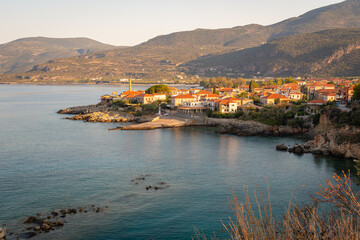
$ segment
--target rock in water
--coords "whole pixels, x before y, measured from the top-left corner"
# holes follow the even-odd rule
[[[276,146],[276,150],[281,151],[287,151],[288,149],[288,147],[284,144],[280,144]]]

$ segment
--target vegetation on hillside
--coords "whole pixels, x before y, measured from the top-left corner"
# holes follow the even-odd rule
[[[244,74],[252,76],[256,75],[275,76],[296,76],[300,75],[305,76],[313,75],[330,76],[355,76],[360,75],[360,29],[335,29],[318,32],[294,36],[284,37],[270,41],[262,46],[233,52],[190,62],[186,65],[192,74],[197,74],[199,69],[213,69],[213,71],[208,70],[207,74],[211,76],[215,74],[226,75],[231,74],[236,76]]]
[[[207,111],[207,116],[215,118],[236,118],[240,120],[249,121],[255,121],[263,123],[268,125],[275,126],[289,126],[295,128],[306,128],[310,126],[306,122],[302,117],[309,115],[305,111],[306,105],[301,103],[293,105],[290,109],[285,109],[284,107],[274,106],[266,106],[261,109],[249,109],[248,108],[246,112],[242,111],[232,114],[222,114],[218,112],[214,112],[210,110]]]

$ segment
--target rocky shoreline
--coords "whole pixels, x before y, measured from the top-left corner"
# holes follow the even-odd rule
[[[264,124],[259,122],[253,121],[247,121],[231,119],[221,119],[207,118],[207,122],[220,127],[218,131],[220,133],[237,135],[238,136],[290,136],[309,133],[309,129],[292,128],[288,126],[272,126]]]
[[[113,109],[109,106],[100,103],[96,105],[81,106],[69,108],[58,111],[59,114],[73,114],[76,116],[65,118],[73,120],[82,120],[86,122],[128,122],[143,123],[125,126],[121,126],[111,130],[148,130],[160,128],[196,126],[215,126],[219,127],[218,133],[231,134],[238,136],[262,136],[260,137],[273,136],[283,137],[288,136],[303,136],[309,139],[314,139],[307,142],[303,145],[297,144],[291,147],[284,145],[275,146],[277,150],[287,151],[299,154],[307,153],[311,153],[319,155],[333,155],[339,157],[354,159],[360,159],[360,129],[352,126],[347,126],[339,127],[334,125],[325,114],[321,115],[318,125],[314,128],[294,128],[287,126],[272,126],[253,121],[246,121],[235,119],[226,119],[210,118],[203,116],[188,119],[180,118],[175,115],[167,117],[167,119],[157,118],[153,115],[137,117],[126,112],[124,108]]]
[[[112,107],[105,104],[99,104],[94,105],[78,106],[59,110],[57,113],[61,114],[76,115],[71,117],[65,117],[64,119],[76,120],[80,120],[86,122],[95,122],[93,123],[100,122],[105,123],[128,122],[145,122],[149,121],[155,116],[149,115],[138,117],[136,117],[132,114],[126,113],[125,108],[121,108],[113,109]]]
[[[304,145],[300,144],[297,144],[292,147],[289,147],[283,144],[277,145],[276,150],[292,152],[297,154],[310,153],[317,155],[323,155],[327,156],[332,155],[338,157],[346,158],[350,159],[359,160],[360,158],[360,129],[353,126],[346,126],[338,127],[331,123],[328,118],[325,114],[321,115],[319,124],[312,130],[316,135],[313,140],[307,141]]]

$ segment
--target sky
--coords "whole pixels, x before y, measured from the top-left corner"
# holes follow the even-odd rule
[[[132,46],[148,40],[159,35],[165,35],[173,32],[193,30],[199,28],[213,29],[240,26],[255,23],[265,25],[269,25],[291,17],[298,16],[312,9],[336,3],[343,2],[338,0],[304,0],[300,1],[286,0],[168,0],[0,0],[0,44],[12,41],[20,38],[41,36],[62,38],[75,37],[87,37],[105,43],[120,46]]]

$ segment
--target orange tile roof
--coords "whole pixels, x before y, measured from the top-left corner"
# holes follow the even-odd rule
[[[287,99],[288,99],[288,98],[282,95],[278,94],[271,94],[262,98],[265,99],[278,99],[276,98],[285,99],[283,100]]]
[[[327,102],[323,100],[311,100],[313,101],[309,101],[308,104],[326,104]]]
[[[235,89],[231,88],[222,88],[217,91],[221,92],[231,92]]]
[[[193,95],[189,94],[185,94],[181,95],[175,96],[176,99],[190,99],[197,98]]]
[[[213,94],[211,92],[206,90],[203,90],[199,92],[196,94],[200,95]]]

